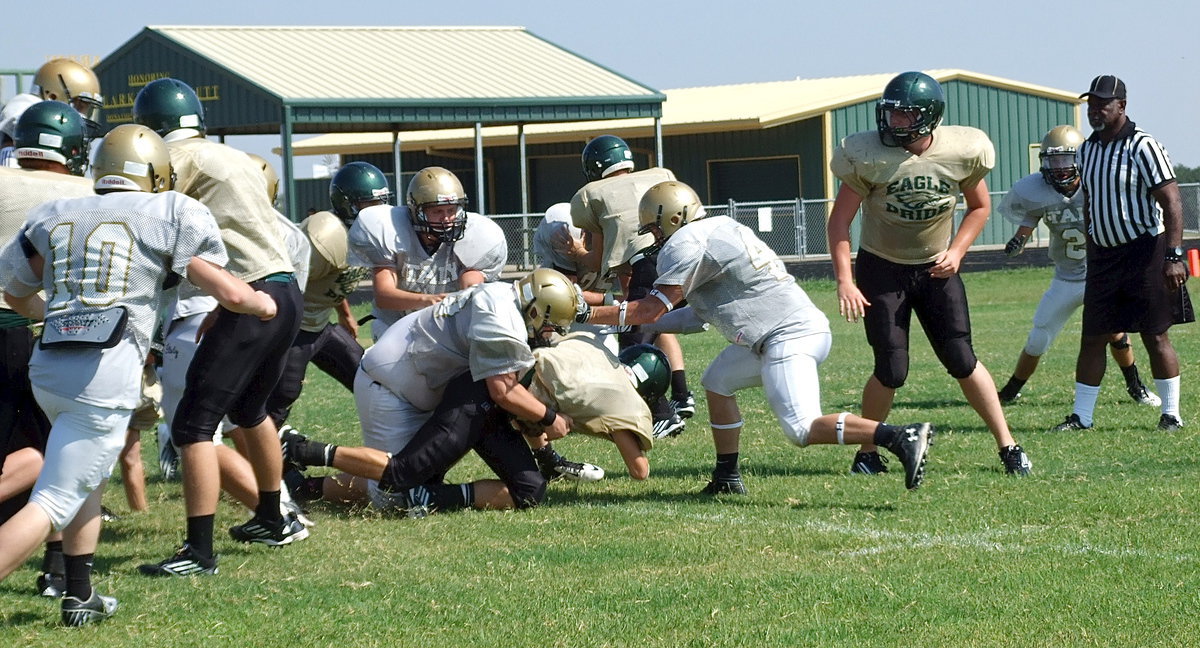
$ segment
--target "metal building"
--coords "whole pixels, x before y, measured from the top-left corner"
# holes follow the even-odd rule
[[[381,131],[393,151],[404,130],[473,127],[476,147],[482,143],[478,133],[487,124],[518,125],[552,122],[641,118],[656,121],[661,115],[662,93],[582,58],[519,27],[305,27],[149,26],[107,56],[95,68],[105,94],[104,119],[107,127],[130,121],[133,102],[139,89],[156,78],[177,77],[195,88],[206,110],[209,135],[280,134],[285,196],[296,196],[291,153],[294,134]],[[521,196],[523,160],[516,150],[503,164],[517,171],[506,192]],[[483,186],[485,160],[467,147],[475,172],[462,180]],[[287,210],[294,220],[301,214],[299,201],[291,200]],[[400,165],[400,157],[394,154],[383,166],[391,171]]]

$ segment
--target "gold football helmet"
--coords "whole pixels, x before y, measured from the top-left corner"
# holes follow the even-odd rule
[[[547,326],[560,334],[565,334],[574,322],[580,306],[581,296],[572,282],[560,272],[549,268],[537,268],[516,282],[517,300],[531,341],[541,340],[543,331]]]
[[[59,58],[48,61],[39,68],[35,74],[32,91],[45,100],[55,100],[71,104],[82,116],[89,133],[93,136],[99,132],[99,121],[103,98],[98,78],[90,68],[70,59]]]
[[[1069,125],[1061,125],[1053,128],[1043,137],[1039,154],[1041,162],[1040,172],[1047,183],[1060,190],[1068,190],[1074,187],[1079,178],[1079,170],[1075,157],[1077,151],[1084,140],[1083,135],[1075,128]]]
[[[660,245],[685,224],[704,217],[705,211],[699,197],[691,187],[679,181],[665,181],[652,186],[643,196],[639,204],[639,212],[640,234],[652,233],[653,227],[657,226],[660,231],[661,238],[655,244]]]
[[[116,127],[103,138],[97,149],[93,166],[94,188],[97,193],[120,190],[156,193],[171,190],[174,184],[174,175],[168,151],[161,137],[147,127],[134,124],[124,124]]]
[[[274,205],[278,193],[279,181],[279,177],[270,163],[264,158],[256,154],[250,153],[246,154],[260,167],[266,181],[268,198]]]
[[[415,231],[421,234],[432,234],[441,242],[452,242],[461,239],[465,232],[467,218],[465,208],[468,199],[461,183],[457,177],[447,169],[435,166],[422,169],[413,177],[408,186],[406,201],[414,220],[413,225]],[[457,205],[458,209],[452,218],[431,221],[425,212],[425,208],[433,205]]]

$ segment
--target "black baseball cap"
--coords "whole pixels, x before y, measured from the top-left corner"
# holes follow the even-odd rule
[[[1126,99],[1126,88],[1124,82],[1114,75],[1102,75],[1094,78],[1092,81],[1088,91],[1080,95],[1080,98],[1087,98],[1090,96],[1100,99]]]

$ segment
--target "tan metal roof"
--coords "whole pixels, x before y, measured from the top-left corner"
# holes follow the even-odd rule
[[[663,106],[662,124],[664,136],[768,128],[809,118],[837,108],[876,98],[895,73],[688,88],[664,90],[667,99]],[[534,124],[525,127],[526,141],[531,144],[576,139],[583,142],[598,134],[609,133],[621,136],[647,136],[652,133],[653,119],[645,119]],[[391,151],[391,133],[355,133],[323,135],[295,142],[293,150],[296,155],[355,154],[382,153]],[[1077,93],[955,69],[927,70],[938,81],[962,80],[1078,103]],[[470,148],[474,142],[474,132],[471,128],[407,132],[401,136],[404,148]],[[488,146],[516,144],[517,127],[484,127],[483,136]]]
[[[283,99],[324,99],[347,100],[377,99],[444,100],[448,98],[574,98],[599,96],[657,96],[657,92],[550,43],[520,27],[375,27],[227,26],[153,26],[148,28],[186,47]]]

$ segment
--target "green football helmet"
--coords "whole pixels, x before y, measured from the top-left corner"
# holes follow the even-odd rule
[[[588,142],[582,153],[583,172],[589,182],[604,178],[619,170],[632,170],[634,166],[632,151],[624,140],[612,135],[601,135]]]
[[[147,126],[161,136],[166,137],[168,133],[180,129],[193,129],[205,133],[204,110],[196,93],[188,84],[173,78],[162,78],[151,82],[144,86],[135,98],[132,112],[135,123]]]
[[[1045,182],[1058,190],[1067,191],[1074,188],[1079,179],[1080,174],[1075,155],[1084,138],[1078,130],[1069,125],[1059,125],[1048,131],[1042,140],[1039,155],[1040,163],[1040,172]]]
[[[579,310],[582,296],[573,283],[562,273],[549,268],[537,268],[516,282],[517,302],[527,328],[528,338],[532,344],[539,343],[544,339],[542,333],[547,326],[560,334],[565,334],[574,322]]]
[[[87,165],[87,149],[85,143],[85,127],[83,118],[74,107],[60,101],[49,100],[39,102],[29,107],[18,120],[14,132],[14,156],[19,159],[41,159],[64,164],[71,175],[83,176]]]
[[[888,147],[902,147],[930,135],[942,119],[946,104],[944,91],[937,81],[923,72],[909,71],[895,77],[886,86],[876,108],[877,125],[881,142]],[[894,113],[907,113],[911,118],[908,123],[894,124]]]
[[[648,403],[656,401],[666,393],[671,381],[671,368],[665,353],[655,346],[648,344],[638,344],[626,348],[620,352],[618,359],[626,368],[640,396]]]
[[[684,183],[676,181],[665,181],[652,186],[643,196],[639,204],[639,234],[653,233],[658,237],[650,250],[657,249],[682,226],[705,216],[705,210],[699,197],[691,187]],[[655,225],[660,232],[653,232]]]
[[[391,193],[384,173],[372,164],[356,160],[340,167],[331,180],[329,188],[330,201],[334,213],[348,226],[357,216],[360,210],[371,204],[391,204]]]

